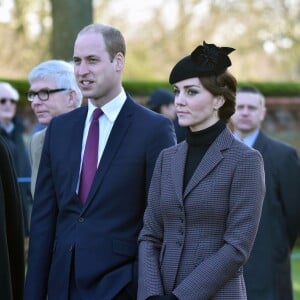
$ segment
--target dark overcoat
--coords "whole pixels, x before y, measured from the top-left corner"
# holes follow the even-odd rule
[[[252,252],[244,270],[247,291],[249,300],[289,300],[293,299],[293,293],[291,275],[291,267],[290,262],[292,250],[300,230],[300,170],[299,159],[296,150],[290,146],[268,136],[264,133],[260,132],[255,142],[253,147],[259,151],[263,156],[266,179],[266,191],[260,224]]]
[[[24,267],[24,246],[23,223],[22,206],[14,163],[6,141],[0,136],[0,298],[7,300],[22,300],[23,298],[25,265]]]

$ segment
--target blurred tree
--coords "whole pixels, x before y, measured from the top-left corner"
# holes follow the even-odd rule
[[[170,0],[166,1],[108,0],[13,0],[13,13],[8,21],[1,22],[2,11],[0,15],[0,55],[2,61],[0,65],[0,76],[4,77],[11,76],[16,77],[25,76],[34,64],[49,58],[60,58],[71,60],[73,52],[73,45],[76,35],[81,28],[94,21],[108,23],[120,28],[125,35],[128,50],[124,78],[129,79],[153,79],[166,80],[173,65],[179,58],[190,53],[195,47],[204,41],[232,47],[238,49],[231,56],[234,63],[231,70],[241,80],[300,80],[300,0]],[[0,9],[6,1],[0,0]]]
[[[241,1],[233,0],[225,2],[220,0],[212,1],[212,11],[211,15],[215,16],[219,14],[222,23],[220,23],[216,32],[237,49],[234,53],[237,63],[233,67],[240,78],[252,80],[262,79],[297,80],[300,76],[300,4],[300,0],[247,0]]]
[[[33,64],[34,64],[49,57],[48,45],[49,29],[49,10],[49,0],[13,0],[10,4],[12,7],[7,20],[0,23],[0,41],[1,45],[0,52],[1,57],[0,72],[4,78],[26,77],[28,70],[30,70]],[[2,5],[5,5],[5,0]]]
[[[51,49],[51,55],[57,59],[71,60],[73,56],[73,47],[76,36],[79,31],[85,26],[93,22],[93,13],[92,0],[76,0],[76,4],[73,0],[50,0],[52,7],[52,26]]]

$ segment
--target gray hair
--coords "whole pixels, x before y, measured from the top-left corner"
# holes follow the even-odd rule
[[[14,100],[18,101],[20,97],[19,94],[19,93],[10,83],[6,82],[4,82],[0,81],[0,89],[4,89],[8,90],[11,94],[11,96]]]
[[[82,94],[80,89],[78,86],[74,73],[74,69],[72,63],[67,62],[63,60],[49,60],[39,64],[32,69],[28,76],[28,80],[30,84],[36,79],[53,79],[57,86],[57,88],[66,88],[75,91],[76,95],[76,103],[78,108],[82,102]]]

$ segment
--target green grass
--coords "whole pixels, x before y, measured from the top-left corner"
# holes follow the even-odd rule
[[[295,300],[300,300],[300,246],[299,246],[294,249],[292,257],[292,273],[294,294]]]

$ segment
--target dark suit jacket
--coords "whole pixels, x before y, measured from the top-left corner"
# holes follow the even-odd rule
[[[266,300],[270,299],[275,300],[287,300],[292,299],[292,293],[290,261],[291,251],[296,239],[300,226],[300,169],[299,160],[296,150],[289,146],[279,141],[275,140],[260,132],[254,145],[254,148],[260,151],[264,160],[266,179],[266,191],[260,224],[254,246],[248,262],[245,268],[245,278],[248,296],[248,300]]]
[[[74,261],[76,283],[84,299],[106,300],[111,299],[122,289],[136,280],[137,237],[142,225],[142,219],[146,201],[146,195],[156,159],[162,149],[175,144],[176,139],[173,126],[171,121],[141,106],[128,97],[117,118],[111,132],[86,203],[82,205],[75,191],[78,181],[84,124],[88,107],[83,107],[53,119],[47,130],[36,186],[32,222],[31,237],[29,253],[29,264],[25,289],[25,300],[44,300],[48,291],[50,300],[68,299],[68,286],[72,256]]]
[[[243,265],[249,256],[257,231],[265,189],[263,163],[261,155],[235,139],[227,128],[214,141],[197,167],[185,190],[183,190],[183,179],[188,146],[185,141],[174,147],[162,151],[155,168],[149,192],[148,204],[144,218],[144,226],[140,235],[139,275],[138,300],[144,300],[153,295],[165,295],[173,293],[181,300],[225,299],[236,300],[246,299],[246,291],[243,275]]]
[[[25,266],[24,263],[24,245],[22,205],[13,159],[7,144],[4,139],[0,135],[0,219],[0,298],[7,300],[22,300],[23,298]]]

